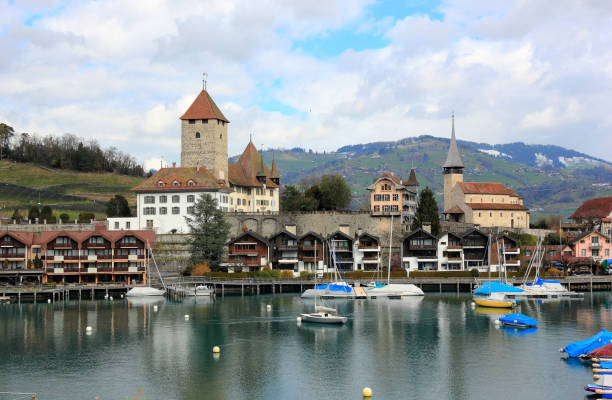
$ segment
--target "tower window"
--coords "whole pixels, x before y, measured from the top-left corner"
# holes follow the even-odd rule
[[[204,124],[208,124],[208,119],[203,119],[202,122]]]
[[[200,134],[201,133],[197,132],[196,131],[195,138],[200,138]]]
[[[221,133],[219,138],[222,139],[222,135]]]
[[[189,119],[189,124],[195,124],[195,120],[193,119]]]

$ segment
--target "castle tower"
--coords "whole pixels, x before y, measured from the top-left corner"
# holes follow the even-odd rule
[[[452,207],[452,190],[456,184],[463,181],[463,170],[464,166],[457,146],[455,134],[454,121],[454,112],[452,118],[452,129],[450,145],[446,161],[443,165],[444,183],[444,210],[446,211]]]
[[[193,103],[181,118],[181,167],[195,167],[200,164],[211,172],[217,179],[228,180],[228,126],[229,122],[222,113],[204,87]]]

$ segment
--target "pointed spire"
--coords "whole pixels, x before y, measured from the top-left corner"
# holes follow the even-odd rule
[[[455,133],[454,120],[454,111],[452,114],[452,128],[450,145],[446,161],[443,166],[443,168],[465,168],[461,158],[456,141]]]
[[[408,181],[407,181],[403,183],[407,186],[419,186],[419,183],[416,178],[415,170],[416,169],[412,168],[411,169]]]
[[[263,158],[262,154],[259,154],[260,162],[260,168],[256,176],[259,177],[266,177],[266,173],[265,171]]]
[[[271,173],[271,178],[278,179],[280,178],[280,176],[278,172],[275,159],[273,159]]]

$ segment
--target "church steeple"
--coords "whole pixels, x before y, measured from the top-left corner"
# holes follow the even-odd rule
[[[454,111],[452,117],[452,128],[450,145],[446,161],[443,166],[444,169],[451,168],[461,168],[459,169],[465,168],[461,158],[456,141],[455,133],[454,120]]]

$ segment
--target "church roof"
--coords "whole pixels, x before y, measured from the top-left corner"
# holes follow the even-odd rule
[[[569,218],[572,219],[576,219],[601,218],[610,216],[612,213],[612,197],[606,197],[604,198],[600,198],[590,199],[583,203]]]
[[[226,185],[216,180],[212,174],[206,168],[200,167],[174,167],[170,168],[163,168],[131,190],[138,192],[161,191],[189,191],[208,190],[212,191],[221,190],[230,190]],[[194,182],[191,187],[188,182]],[[177,186],[173,186],[176,182]]]
[[[498,203],[467,203],[465,204],[473,210],[509,210],[524,211],[528,211],[528,208],[520,204]]]
[[[272,173],[263,161],[262,157],[257,150],[251,140],[240,157],[237,163],[228,162],[228,174],[229,182],[237,186],[256,187],[260,187],[264,185],[257,179],[257,176],[266,176],[266,187],[274,188],[278,186],[270,178],[272,177]]]
[[[180,118],[181,120],[196,119],[215,119],[227,122],[229,122],[217,106],[206,90],[202,90],[188,109]]]
[[[449,209],[444,211],[443,213],[448,214],[464,214],[463,210],[459,207],[455,205]]]
[[[463,168],[464,166],[457,146],[455,134],[454,121],[454,113],[452,119],[452,129],[450,145],[446,161],[443,165],[443,168]]]
[[[460,188],[465,194],[483,194],[504,195],[508,195],[514,197],[520,197],[515,191],[509,188],[505,187],[502,183],[498,182],[458,182],[457,184]]]
[[[409,177],[408,181],[405,181],[404,183],[405,185],[414,186],[419,186],[419,183],[416,178],[415,169],[413,168],[411,168]]]

